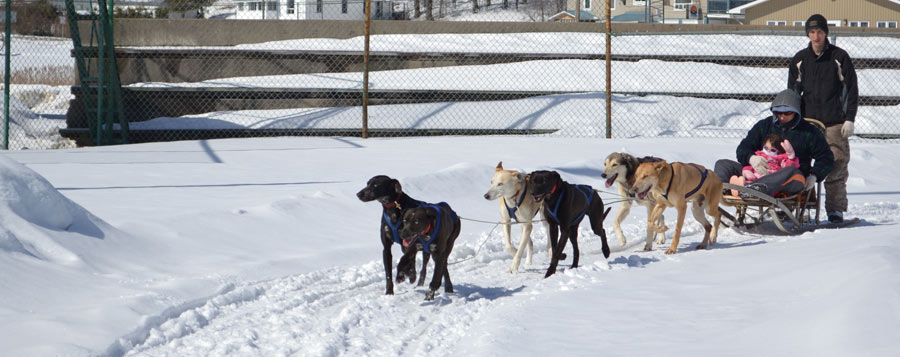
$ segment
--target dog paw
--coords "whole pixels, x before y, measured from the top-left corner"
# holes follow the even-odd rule
[[[653,227],[653,231],[657,233],[663,233],[667,231],[668,229],[668,227],[663,225],[661,226],[655,226]]]
[[[676,253],[676,249],[672,248],[670,248],[666,250],[665,254],[669,255],[674,254]]]
[[[435,290],[430,290],[426,292],[425,301],[433,301],[435,297]]]
[[[653,242],[656,244],[661,245],[665,244],[666,239],[665,236],[663,236],[656,238],[657,239]]]
[[[698,250],[702,249],[706,249],[707,248],[706,244],[700,244],[694,249]]]

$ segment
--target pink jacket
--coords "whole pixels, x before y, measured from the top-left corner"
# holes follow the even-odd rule
[[[755,155],[767,158],[767,163],[770,169],[769,174],[773,173],[785,167],[791,166],[799,168],[799,160],[796,156],[793,158],[789,158],[787,153],[779,154],[773,157],[768,155],[763,151],[755,151]],[[763,176],[758,173],[753,167],[748,165],[743,168],[743,170],[749,170],[754,173],[757,179]]]

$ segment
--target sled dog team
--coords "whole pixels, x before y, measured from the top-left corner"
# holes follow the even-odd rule
[[[604,257],[608,258],[610,253],[603,222],[610,209],[604,209],[603,201],[591,186],[565,182],[557,172],[541,170],[527,174],[513,170],[505,170],[501,162],[497,165],[484,199],[499,200],[500,218],[506,251],[514,257],[508,272],[517,272],[523,253],[527,264],[531,264],[533,249],[531,234],[536,215],[540,210],[548,235],[547,249],[550,262],[545,278],[555,273],[560,260],[566,259],[563,248],[571,241],[573,252],[572,268],[577,268],[580,254],[577,237],[579,225],[586,216],[593,232],[600,237]],[[648,217],[645,250],[652,250],[653,244],[665,244],[664,211],[669,206],[677,209],[676,228],[666,255],[676,253],[688,204],[694,217],[705,229],[704,237],[697,250],[715,244],[720,218],[718,208],[723,192],[722,182],[713,172],[698,164],[666,161],[655,157],[638,158],[625,153],[612,153],[606,158],[602,175],[607,189],[617,182],[622,205],[612,224],[620,245],[625,246],[626,239],[619,224],[627,217],[633,202],[647,207]],[[412,198],[403,192],[399,180],[379,174],[371,178],[357,196],[363,202],[377,201],[383,206],[380,233],[383,248],[383,262],[386,281],[386,294],[393,295],[391,246],[395,243],[400,244],[403,255],[397,264],[396,282],[416,282],[416,253],[422,251],[423,265],[418,280],[418,286],[424,286],[428,260],[434,259],[434,270],[425,299],[431,301],[443,281],[445,293],[453,293],[453,288],[447,267],[453,245],[460,232],[460,218],[447,203],[427,203]],[[514,248],[511,241],[511,224],[514,219],[521,227],[521,236],[518,247]],[[715,220],[712,224],[706,218],[704,211]]]

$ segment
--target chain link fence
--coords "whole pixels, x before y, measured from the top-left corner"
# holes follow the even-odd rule
[[[541,31],[513,32],[482,32],[475,22],[444,23],[436,33],[410,33],[385,24],[411,21],[373,21],[367,58],[364,35],[334,36],[324,31],[303,38],[269,41],[262,30],[267,22],[286,27],[291,21],[252,21],[260,30],[259,41],[234,40],[238,45],[185,44],[136,46],[117,42],[115,54],[122,91],[122,117],[128,121],[130,142],[232,137],[298,135],[361,135],[365,118],[369,136],[524,134],[576,137],[742,137],[756,121],[768,115],[769,102],[787,85],[787,66],[792,55],[809,43],[802,31],[759,31],[703,32],[704,25],[696,25],[697,32],[612,33],[611,48],[611,130],[607,133],[606,56],[605,25],[571,24],[580,30],[570,32],[560,23]],[[91,103],[96,103],[97,88],[80,88],[71,38],[11,35],[11,64],[9,149],[49,149],[91,144]],[[829,38],[853,57],[858,77],[860,98],[856,129],[861,139],[900,137],[900,52],[900,32],[844,32],[835,27]],[[248,24],[248,20],[190,20],[203,30],[206,22]],[[158,39],[179,36],[172,32],[147,31],[141,35]],[[336,24],[362,32],[364,21],[343,21]],[[250,36],[245,26],[220,35],[227,37]],[[225,18],[228,9],[221,8],[214,15]],[[340,6],[341,2],[325,1],[322,6]],[[316,2],[301,4],[316,9]]]

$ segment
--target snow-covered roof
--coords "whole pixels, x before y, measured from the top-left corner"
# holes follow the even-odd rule
[[[580,13],[580,21],[597,21],[601,19],[588,11],[582,10]],[[575,19],[575,10],[565,10],[550,17],[550,21],[555,20],[565,15],[568,15]]]
[[[747,4],[733,8],[727,11],[730,14],[738,14],[742,15],[744,14],[746,9],[766,2],[769,0],[758,0]]]

